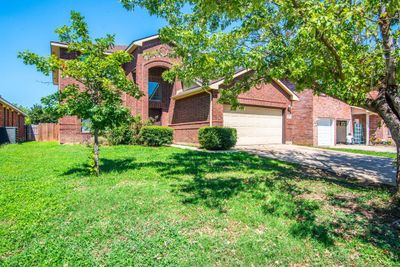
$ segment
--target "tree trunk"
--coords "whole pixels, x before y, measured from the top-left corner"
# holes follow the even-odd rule
[[[396,170],[396,191],[395,198],[396,200],[400,200],[400,144],[397,144],[396,147],[397,147],[397,151]]]
[[[398,115],[396,111],[396,107],[397,103],[391,101],[390,96],[387,96],[387,90],[381,92],[375,100],[371,102],[371,106],[375,112],[377,112],[384,121],[386,125],[390,130],[392,138],[395,143],[397,148],[396,173],[396,192],[395,197],[400,200],[400,120]]]
[[[93,146],[94,158],[94,164],[95,172],[96,176],[99,176],[99,171],[100,173],[99,166],[99,145],[98,136],[98,132],[96,129],[94,132],[94,142]]]
[[[399,128],[400,122],[394,111],[390,107],[386,101],[383,101],[379,103],[379,96],[375,103],[377,103],[377,110],[378,114],[382,117],[386,125],[390,130],[391,132],[392,138],[396,145],[397,156],[396,165],[396,192],[395,197],[399,199],[400,199],[400,126]]]

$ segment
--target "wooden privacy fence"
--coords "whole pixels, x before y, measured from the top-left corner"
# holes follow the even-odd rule
[[[59,139],[59,124],[53,123],[40,123],[38,126],[38,141],[58,141]]]
[[[59,124],[53,123],[41,123],[37,125],[31,125],[27,127],[27,140],[34,141],[58,141],[59,139]]]

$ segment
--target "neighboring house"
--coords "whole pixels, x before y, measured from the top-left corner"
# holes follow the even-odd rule
[[[134,56],[132,62],[124,66],[127,76],[138,84],[139,88],[146,94],[138,100],[126,94],[122,96],[124,105],[130,108],[132,115],[141,115],[143,119],[155,118],[157,124],[174,128],[174,143],[198,143],[197,134],[199,128],[210,125],[235,127],[238,131],[238,145],[284,143],[293,141],[287,117],[290,117],[290,108],[299,97],[282,82],[278,80],[271,83],[252,88],[247,92],[239,96],[239,102],[243,105],[243,109],[231,111],[230,106],[217,103],[220,95],[219,89],[223,86],[223,80],[213,81],[207,90],[198,85],[186,86],[178,80],[171,84],[164,81],[161,76],[164,71],[172,67],[176,60],[168,57],[170,46],[161,43],[157,35],[132,42],[128,47],[118,46],[112,50],[123,49]],[[65,117],[60,119],[60,143],[80,143],[90,138],[90,134],[77,117]],[[67,45],[62,43],[52,42],[51,46],[52,54],[66,60],[71,59],[72,55],[68,54]],[[68,84],[77,82],[69,78],[63,78],[59,72],[54,72],[53,77],[54,83],[58,85],[61,91]],[[246,70],[236,72],[235,78],[240,79],[241,75],[246,75]]]
[[[18,108],[4,99],[0,95],[0,143],[12,143],[16,142],[25,141],[26,137],[25,128],[25,118],[26,114]]]
[[[294,103],[292,110],[292,119],[291,124],[294,144],[321,146],[332,146],[338,144],[346,144],[350,135],[355,144],[370,144],[370,140],[374,139],[380,141],[386,142],[391,140],[390,132],[381,119],[377,114],[358,107],[354,107],[331,97],[323,95],[317,96],[310,89],[297,94],[300,100]]]

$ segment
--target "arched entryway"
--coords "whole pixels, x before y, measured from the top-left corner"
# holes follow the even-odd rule
[[[154,120],[154,124],[159,125],[168,125],[168,112],[173,88],[173,84],[170,83],[164,80],[162,77],[163,72],[167,70],[165,67],[153,67],[148,70],[148,109],[149,119]]]

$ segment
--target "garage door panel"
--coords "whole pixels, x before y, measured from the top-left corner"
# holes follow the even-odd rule
[[[231,110],[230,105],[224,105],[224,112],[229,113],[240,114],[259,115],[271,115],[280,116],[282,115],[282,111],[281,109],[263,108],[261,107],[245,106],[244,109],[238,109],[233,111]]]
[[[263,128],[245,127],[234,127],[236,128],[238,133],[246,133],[250,136],[261,136],[266,135],[271,136],[275,135],[276,136],[281,136],[281,130],[274,129],[268,128]]]
[[[224,105],[224,126],[229,127],[236,128],[238,135],[238,145],[267,144],[271,144],[282,143],[282,129],[283,125],[282,110],[278,109],[263,108],[259,107],[245,106],[244,110],[231,111],[229,105]]]
[[[318,145],[321,146],[328,146],[333,145],[333,135],[334,137],[333,129],[334,131],[333,124],[333,120],[329,119],[321,118],[323,119],[318,119],[317,124],[317,133]]]
[[[225,126],[231,126],[237,128],[250,128],[254,129],[256,125],[260,129],[264,128],[266,129],[277,128],[281,128],[282,126],[282,117],[274,118],[270,118],[266,120],[254,119],[242,118],[238,117],[232,118],[228,121],[225,120],[226,117],[224,117],[224,122]],[[240,120],[239,122],[236,120]],[[265,125],[268,124],[268,126]]]

